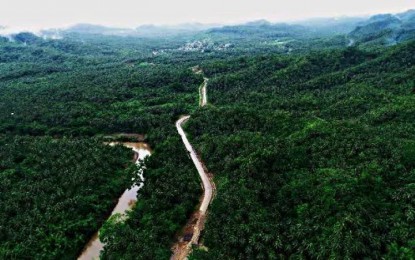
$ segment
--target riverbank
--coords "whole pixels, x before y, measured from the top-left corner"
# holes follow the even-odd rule
[[[115,207],[112,211],[110,217],[116,214],[120,214],[125,216],[126,212],[132,209],[136,203],[137,199],[137,194],[139,190],[143,187],[145,178],[144,180],[143,172],[137,172],[141,182],[139,185],[135,185],[129,189],[125,190],[119,199]],[[146,157],[151,155],[151,149],[147,143],[139,142],[111,142],[107,145],[113,146],[121,144],[128,148],[132,149],[134,152],[134,160],[135,164],[140,165]],[[97,231],[85,247],[78,260],[84,260],[99,259],[100,253],[104,249],[104,244],[100,241],[99,236],[99,231]]]

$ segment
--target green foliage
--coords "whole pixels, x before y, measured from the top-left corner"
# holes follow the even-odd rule
[[[196,206],[201,193],[198,175],[179,136],[175,135],[162,141],[146,163],[145,178],[145,184],[139,195],[137,204],[129,216],[128,220],[124,222],[111,221],[106,223],[100,237],[106,244],[101,258],[106,259],[165,259],[171,256],[170,245],[175,238],[175,234],[181,229]],[[176,130],[171,125],[172,131]]]
[[[71,259],[76,258],[82,248],[92,235],[102,224],[110,208],[114,206],[117,198],[129,184],[129,175],[134,171],[131,167],[126,168],[131,157],[131,152],[121,147],[111,148],[93,140],[77,139],[78,140],[24,137],[0,137],[0,205],[2,209],[0,213],[0,259]]]
[[[0,44],[0,111],[0,132],[2,136],[0,147],[1,208],[0,241],[0,258],[72,259],[77,257],[87,242],[103,223],[115,204],[122,191],[130,187],[132,169],[124,170],[131,162],[132,153],[126,149],[105,147],[102,140],[92,137],[120,133],[143,133],[156,150],[154,157],[149,163],[150,169],[146,181],[143,198],[136,208],[144,211],[145,215],[132,216],[131,220],[151,219],[144,225],[141,241],[151,233],[156,218],[160,228],[154,233],[152,242],[140,243],[140,247],[146,247],[147,254],[152,254],[154,248],[160,248],[156,256],[169,255],[169,244],[196,204],[200,192],[195,171],[178,138],[170,139],[175,135],[174,122],[179,115],[187,113],[198,105],[197,90],[203,79],[192,72],[187,65],[180,66],[149,60],[150,49],[143,43],[111,38],[105,43],[98,38],[92,38],[83,43],[67,39],[60,41],[33,41],[26,44],[4,42]],[[114,236],[105,254],[114,256],[122,252],[111,246],[128,238]],[[128,222],[131,226],[132,236],[136,236],[136,222]],[[149,196],[151,190],[160,190],[160,197]],[[183,170],[177,171],[178,165],[176,160],[182,160]],[[165,142],[158,154],[157,145]],[[111,228],[106,228],[104,234],[111,233]],[[157,181],[157,185],[152,184],[153,179]],[[178,205],[169,211],[174,203]],[[180,152],[185,158],[179,159]],[[158,216],[161,211],[166,214]]]
[[[147,133],[153,128],[159,127],[161,123],[167,124],[197,103],[197,92],[193,91],[202,80],[186,68],[181,70],[176,67],[161,64],[147,67],[132,67],[128,64],[123,63],[109,64],[104,60],[92,68],[84,61],[75,63],[67,66],[78,66],[74,70],[62,67],[62,72],[49,70],[31,62],[25,64],[20,61],[7,63],[4,69],[2,88],[0,86],[0,110],[5,112],[0,115],[1,122],[0,127],[1,132],[36,135],[57,135],[90,136],[100,133],[129,132]],[[17,54],[23,56],[20,50],[16,50]],[[183,105],[179,106],[180,101]]]
[[[324,258],[343,259],[378,258],[413,259],[414,221],[415,198],[413,193],[414,177],[413,155],[415,135],[412,84],[415,58],[412,51],[415,46],[413,42],[395,48],[372,52],[351,48],[343,50],[317,52],[299,57],[253,57],[244,61],[230,59],[220,64],[207,62],[204,67],[211,77],[208,94],[212,106],[198,110],[192,117],[187,128],[209,168],[215,175],[217,194],[210,211],[203,240],[209,251],[196,250],[191,259],[227,259]],[[273,70],[263,70],[264,63]]]
[[[137,204],[123,223],[115,215],[104,226],[100,238],[107,244],[101,256],[105,259],[166,259],[171,255],[170,248],[177,233],[197,206],[201,191],[198,175],[174,127],[174,123],[181,114],[192,114],[186,130],[209,169],[215,176],[217,195],[211,206],[202,240],[209,250],[196,249],[191,259],[258,259],[373,258],[414,259],[415,181],[415,109],[414,80],[415,42],[410,42],[390,48],[377,46],[345,48],[345,35],[324,34],[321,38],[299,26],[259,24],[224,28],[186,37],[150,39],[89,35],[71,35],[60,41],[44,40],[29,34],[19,35],[16,43],[0,40],[0,208],[0,258],[74,259],[78,255],[92,234],[102,225],[122,191],[131,185],[130,151],[119,147],[107,147],[96,137],[124,133],[142,133],[155,151],[146,164],[144,189],[140,190]],[[209,80],[208,91],[209,106],[198,109],[198,89],[203,79],[189,69],[200,64]],[[179,50],[181,46],[195,38],[208,36],[214,41],[208,52]],[[213,48],[227,43],[232,47],[223,51]],[[255,31],[252,37],[244,36]]]

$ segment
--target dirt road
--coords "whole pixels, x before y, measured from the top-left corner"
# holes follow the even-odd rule
[[[202,181],[204,192],[200,206],[198,211],[194,212],[183,229],[177,243],[172,247],[173,253],[171,260],[180,260],[187,259],[187,257],[191,251],[192,244],[198,244],[199,242],[200,234],[204,227],[207,211],[215,190],[215,186],[212,179],[209,176],[207,171],[192,145],[190,143],[183,129],[183,126],[190,118],[189,114],[180,118],[176,123],[176,128],[197,170]],[[208,78],[204,77],[204,81],[199,90],[199,106],[202,107],[207,105],[207,90]],[[202,70],[198,69],[194,69],[195,74],[203,74]],[[188,239],[190,235],[192,239]]]
[[[182,126],[188,119],[189,121],[190,116],[185,116],[181,118],[176,122],[176,127],[191,158],[199,174],[203,184],[204,192],[203,200],[199,209],[204,214],[205,214],[212,198],[213,192],[213,188],[209,178],[203,167],[202,163],[199,159],[194,149],[188,140]]]

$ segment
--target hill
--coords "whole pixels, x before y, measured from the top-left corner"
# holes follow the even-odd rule
[[[348,37],[354,41],[354,42],[366,44],[377,44],[392,45],[410,39],[414,39],[415,35],[415,10],[409,10],[408,12],[393,15],[393,14],[376,15],[358,25],[356,29],[349,33]]]

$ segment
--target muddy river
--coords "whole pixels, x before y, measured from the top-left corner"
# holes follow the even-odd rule
[[[119,199],[117,204],[113,210],[111,216],[117,213],[123,215],[134,206],[137,200],[137,194],[144,184],[144,177],[142,172],[139,172],[138,175],[142,182],[138,185],[133,186],[129,189],[125,190],[121,197]],[[78,260],[84,260],[99,259],[100,252],[103,250],[104,245],[99,239],[99,231],[94,234],[94,235],[85,247],[84,251],[83,251]],[[122,144],[126,147],[131,148],[135,153],[135,162],[138,166],[144,158],[151,155],[151,150],[147,143],[140,142],[112,142],[107,145],[113,146],[118,144]]]

